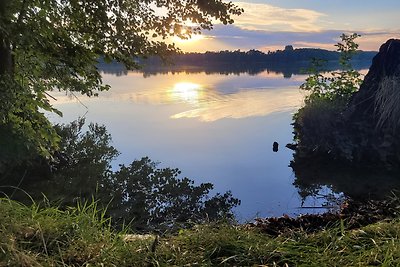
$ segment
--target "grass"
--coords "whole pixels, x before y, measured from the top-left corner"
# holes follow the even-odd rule
[[[221,223],[199,225],[189,230],[182,230],[174,235],[162,236],[156,244],[153,238],[139,238],[126,241],[127,234],[132,234],[127,229],[118,232],[112,229],[109,222],[97,208],[95,202],[66,210],[50,207],[26,206],[7,199],[0,199],[0,266],[400,266],[400,219],[384,221],[354,230],[346,230],[345,225],[334,227],[312,234],[299,231],[294,231],[276,238],[265,235],[257,229],[242,225],[236,226]]]

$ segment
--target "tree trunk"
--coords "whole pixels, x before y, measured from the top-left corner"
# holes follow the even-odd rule
[[[1,61],[0,68],[0,76],[6,74],[12,75],[13,69],[13,63],[10,45],[4,37],[0,35],[1,44],[0,49],[0,63]]]
[[[4,27],[3,30],[0,30],[0,76],[6,74],[12,75],[13,73],[13,60],[11,48],[11,45],[7,31],[7,24],[8,16],[7,12],[9,11],[8,5],[9,7],[10,0],[0,0],[0,25]]]

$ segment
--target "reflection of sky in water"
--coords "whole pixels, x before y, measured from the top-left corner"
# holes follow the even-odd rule
[[[104,82],[110,84],[112,88],[109,92],[101,93],[99,98],[79,97],[80,101],[89,108],[87,109],[75,99],[60,94],[55,97],[59,100],[53,104],[65,114],[63,119],[52,117],[54,121],[68,122],[85,115],[87,120],[106,125],[113,138],[113,145],[122,153],[117,163],[128,163],[143,156],[148,156],[155,161],[162,161],[162,166],[179,167],[184,175],[198,182],[213,182],[216,193],[231,190],[235,196],[242,200],[242,204],[237,210],[239,218],[244,219],[260,216],[276,216],[285,213],[298,213],[311,211],[295,209],[301,205],[301,200],[292,184],[294,177],[288,165],[292,157],[292,152],[283,146],[292,141],[291,117],[294,111],[302,104],[303,95],[297,88],[304,80],[304,76],[294,76],[290,79],[285,79],[281,76],[265,73],[256,76],[242,75],[217,75],[193,74],[157,75],[144,79],[140,73],[131,72],[126,76],[104,75]],[[272,152],[272,144],[275,140],[280,143],[280,150],[277,154]],[[321,203],[305,203],[308,206]]]

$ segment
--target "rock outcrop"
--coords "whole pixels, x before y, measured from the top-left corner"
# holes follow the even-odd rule
[[[352,98],[347,111],[344,127],[347,127],[346,134],[349,135],[353,146],[352,148],[355,161],[362,161],[396,168],[400,166],[400,144],[398,137],[400,127],[400,40],[391,39],[381,46],[379,52],[374,58],[371,67],[362,84],[359,91]]]
[[[350,109],[352,114],[352,120],[363,119],[373,119],[375,116],[376,93],[381,87],[383,81],[388,78],[400,78],[400,40],[396,39],[390,39],[380,47],[379,53],[373,58],[372,64],[368,73],[365,77],[364,81],[359,90],[354,96],[350,104]],[[399,89],[399,95],[400,93],[400,87]]]

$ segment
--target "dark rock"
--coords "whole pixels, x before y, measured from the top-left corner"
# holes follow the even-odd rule
[[[345,121],[343,125],[345,135],[349,136],[353,145],[352,152],[355,161],[366,161],[372,163],[377,163],[386,168],[397,168],[400,164],[400,156],[399,152],[400,147],[400,143],[398,139],[398,126],[390,123],[392,119],[387,115],[399,117],[398,111],[394,110],[393,102],[390,107],[384,101],[382,106],[378,106],[379,100],[379,95],[387,95],[382,85],[389,80],[396,80],[400,79],[400,40],[391,39],[381,46],[378,54],[374,57],[372,65],[359,90],[353,97],[346,112]],[[390,108],[391,113],[381,113],[381,108],[386,109]],[[393,98],[389,95],[384,99],[397,99],[395,94]],[[400,94],[400,87],[395,89],[394,93]]]
[[[377,90],[378,90],[383,79],[387,77],[400,77],[400,40],[396,39],[391,39],[381,46],[378,54],[373,59],[371,67],[362,84],[359,91],[354,95],[349,105],[351,113],[352,120],[363,118],[371,119],[374,117],[375,95]],[[399,92],[400,94],[400,87]]]

